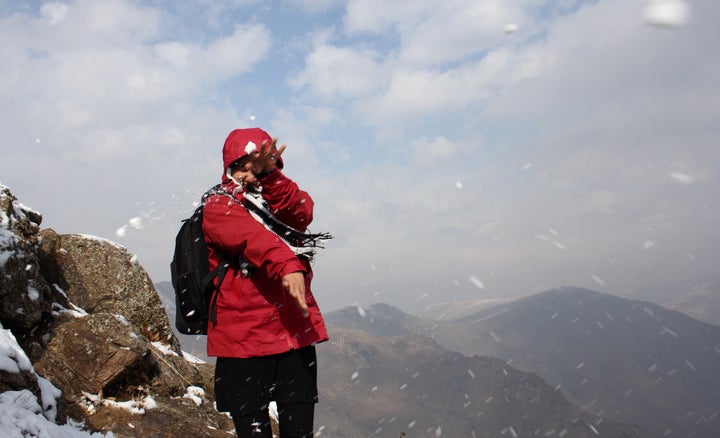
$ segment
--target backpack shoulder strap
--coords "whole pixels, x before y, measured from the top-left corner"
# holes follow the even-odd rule
[[[212,296],[209,309],[209,322],[217,323],[217,300],[220,292],[220,288],[228,269],[230,261],[230,255],[215,248],[219,258],[219,262],[218,266],[207,274],[202,280],[201,284],[204,290],[208,290],[209,287],[217,288],[218,294],[213,293]],[[242,204],[233,197],[221,184],[217,184],[203,194],[200,209],[209,197],[215,195],[220,195],[227,196],[235,202]],[[214,282],[217,278],[217,283]]]

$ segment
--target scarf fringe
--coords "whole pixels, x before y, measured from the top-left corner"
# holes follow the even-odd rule
[[[325,247],[321,245],[324,241],[334,238],[331,234],[326,232],[320,233],[304,233],[282,222],[275,217],[269,209],[267,203],[262,197],[261,193],[247,190],[243,193],[244,204],[251,216],[280,238],[296,255],[304,256],[311,261],[317,250]]]

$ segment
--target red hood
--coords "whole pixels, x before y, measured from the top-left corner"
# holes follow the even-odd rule
[[[223,151],[223,164],[224,174],[226,174],[229,166],[234,162],[255,150],[259,150],[263,141],[266,141],[269,145],[273,140],[267,132],[259,128],[247,128],[245,129],[235,129],[229,134],[224,144]],[[282,170],[283,164],[281,157],[277,162],[277,166]]]

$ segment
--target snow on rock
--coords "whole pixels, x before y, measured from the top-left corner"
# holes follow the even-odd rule
[[[85,392],[83,394],[88,401],[94,406],[101,405],[125,410],[134,415],[144,415],[147,411],[157,407],[155,400],[149,395],[141,398],[118,402],[110,399],[105,399],[100,395],[95,395]]]
[[[29,359],[17,342],[15,337],[10,331],[5,329],[0,324],[0,370],[6,371],[10,373],[18,373],[22,371],[31,372],[33,369],[32,365]]]
[[[198,406],[202,404],[205,397],[205,391],[201,388],[197,386],[189,386],[186,388],[186,392],[183,396],[183,398],[187,398],[191,400]]]
[[[88,234],[83,234],[81,233],[76,235],[89,240],[100,242],[99,243],[111,245],[116,248],[120,250],[127,251],[127,248],[120,244],[111,240],[97,236]]]
[[[166,355],[179,356],[176,352],[172,350],[171,346],[168,345],[161,342],[155,341],[150,343],[152,344],[152,345],[164,354]]]
[[[198,364],[202,364],[207,363],[207,362],[185,351],[182,351],[183,357],[185,360],[191,363]]]
[[[100,433],[91,434],[82,430],[70,423],[65,425],[58,425],[48,419],[43,415],[42,408],[38,403],[36,397],[29,391],[25,389],[19,391],[7,391],[0,394],[0,436],[7,437],[56,437],[69,438],[94,437],[98,438],[107,436]]]
[[[58,411],[57,401],[62,395],[61,391],[46,379],[36,374],[34,369],[27,355],[18,344],[14,335],[10,331],[0,327],[0,370],[11,373],[26,372],[36,379],[40,392],[40,400],[28,389],[0,392],[0,436],[31,436],[86,437],[91,435],[69,425],[60,426],[55,424]],[[91,436],[101,437],[102,433]]]

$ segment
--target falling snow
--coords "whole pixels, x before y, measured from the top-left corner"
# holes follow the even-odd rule
[[[601,278],[593,274],[591,274],[591,278],[597,283],[600,285],[605,285],[605,281]]]
[[[689,20],[690,11],[688,5],[682,0],[651,0],[645,8],[643,17],[646,24],[653,26],[667,28],[677,28],[686,25]]]
[[[676,338],[680,338],[679,337],[675,332],[664,326],[663,325],[660,335],[662,335],[666,333],[668,333],[674,337]]]
[[[677,172],[670,173],[670,177],[676,182],[684,184],[691,184],[695,182],[695,178],[694,177],[690,175]]]
[[[143,222],[141,217],[137,216],[128,220],[128,223],[133,229],[138,230],[142,228],[142,226]]]
[[[485,289],[485,286],[482,281],[475,276],[470,276],[469,279],[470,282],[477,287],[481,289]]]

